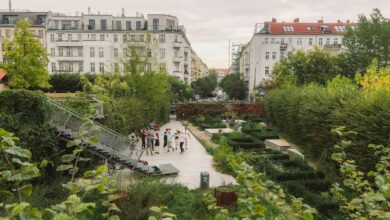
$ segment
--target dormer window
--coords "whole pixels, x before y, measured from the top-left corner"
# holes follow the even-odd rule
[[[345,26],[335,26],[335,30],[338,32],[345,32]]]
[[[285,32],[294,32],[294,30],[293,26],[283,26],[284,33]]]
[[[307,30],[309,31],[313,31],[315,29],[311,26],[307,26]]]

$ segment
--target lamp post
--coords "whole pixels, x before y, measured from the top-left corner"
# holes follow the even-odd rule
[[[249,100],[251,104],[251,96],[252,98],[253,103],[255,100],[255,92],[256,82],[257,70],[257,66],[259,63],[259,61],[257,61],[255,66],[254,77],[252,92],[252,94],[250,90]]]

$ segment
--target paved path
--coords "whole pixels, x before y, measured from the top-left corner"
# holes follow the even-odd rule
[[[148,156],[144,153],[141,159],[148,161],[150,165],[171,163],[174,166],[180,170],[178,175],[167,180],[168,183],[179,183],[193,189],[199,187],[200,183],[200,173],[203,171],[207,171],[210,175],[210,187],[215,187],[223,185],[232,184],[236,183],[235,179],[231,176],[216,171],[212,165],[213,161],[212,156],[208,154],[200,142],[191,134],[188,144],[188,149],[182,154],[180,154],[180,150],[167,153],[167,149],[163,147],[163,132],[167,128],[171,128],[174,133],[177,130],[184,131],[184,127],[180,122],[172,120],[172,121],[165,125],[160,130],[160,154],[156,154],[153,156]]]

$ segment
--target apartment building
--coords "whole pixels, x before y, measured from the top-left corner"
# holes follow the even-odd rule
[[[240,72],[249,85],[249,94],[252,95],[254,87],[258,86],[263,81],[269,78],[274,65],[281,59],[286,58],[291,51],[298,50],[312,50],[316,46],[329,51],[332,53],[336,53],[342,50],[342,38],[347,26],[354,28],[355,24],[348,21],[346,22],[338,21],[334,23],[326,23],[322,20],[315,22],[300,22],[298,18],[291,22],[279,22],[274,18],[272,21],[257,25],[255,33],[250,41],[242,49],[240,56]]]
[[[72,16],[56,13],[48,12],[45,21],[42,25],[44,32],[44,36],[42,39],[50,57],[50,61],[48,67],[49,73],[63,72],[98,73],[126,71],[126,61],[132,59],[130,50],[134,48],[142,61],[147,61],[148,65],[145,65],[145,71],[150,69],[156,71],[163,68],[170,74],[188,83],[191,83],[192,58],[199,59],[192,49],[189,41],[186,36],[186,31],[183,25],[179,25],[178,19],[174,16],[162,14],[150,14],[146,16],[138,13],[134,17],[126,16],[123,9],[121,16],[115,16],[107,14],[94,14],[90,13]],[[17,19],[14,18],[13,27]]]
[[[194,51],[192,51],[193,57],[192,55],[191,64],[192,68],[191,73],[191,77],[193,81],[194,81],[200,78],[204,77],[208,75],[208,68],[206,64],[198,57]]]
[[[19,11],[5,11],[0,10],[0,61],[3,61],[2,42],[6,39],[12,39],[14,35],[16,21],[19,19],[27,19],[31,21],[31,27],[30,29],[34,36],[36,36],[40,41],[42,47],[46,47],[46,34],[45,36],[46,24],[47,19],[49,12],[41,12]]]

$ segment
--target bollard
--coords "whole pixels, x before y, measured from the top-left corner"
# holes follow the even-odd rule
[[[200,178],[200,188],[205,189],[209,188],[209,173],[205,171],[203,171],[202,173],[201,171]]]

